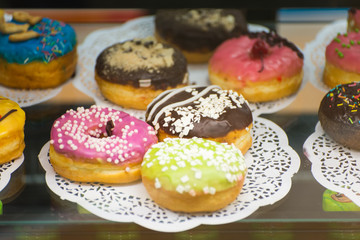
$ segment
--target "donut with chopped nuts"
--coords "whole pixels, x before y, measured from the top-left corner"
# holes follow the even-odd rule
[[[188,78],[187,61],[180,51],[166,44],[158,43],[154,37],[148,37],[141,39],[134,39],[112,45],[103,50],[97,58],[95,68],[95,78],[101,92],[110,101],[123,107],[136,109],[145,110],[148,104],[159,94],[165,90],[186,86],[188,83]]]
[[[141,174],[140,170],[143,157],[145,153],[157,140],[156,134],[153,128],[145,122],[134,117],[124,112],[109,108],[96,106],[95,105],[87,109],[80,107],[76,110],[69,110],[55,121],[51,130],[50,150],[49,151],[50,161],[56,172],[60,175],[74,181],[112,183],[125,183],[134,181],[141,178]]]
[[[200,138],[183,139],[179,138],[169,138],[164,141],[153,145],[145,154],[141,169],[142,173],[142,181],[147,191],[152,199],[161,206],[174,211],[187,212],[210,212],[218,210],[225,207],[236,199],[241,191],[247,172],[247,167],[242,153],[235,146],[224,143],[220,143]]]
[[[212,9],[201,8],[197,9],[164,9],[156,11],[155,20],[155,35],[158,40],[172,45],[180,49],[187,59],[189,63],[203,63],[207,62],[215,49],[219,45],[224,41],[230,38],[237,37],[248,31],[246,20],[241,10],[237,9]]]
[[[148,107],[146,113],[146,121],[155,128],[160,142],[168,137],[173,137],[188,138],[195,137],[204,138],[219,142],[225,142],[230,144],[234,144],[245,154],[252,144],[251,130],[253,122],[252,113],[245,99],[240,95],[233,91],[226,91],[215,85],[209,86],[189,86],[178,89],[165,91],[156,98]]]

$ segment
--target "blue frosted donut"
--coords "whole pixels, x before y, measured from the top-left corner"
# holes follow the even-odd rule
[[[53,20],[48,18],[43,18],[42,20],[34,25],[29,27],[29,29],[38,32],[41,36],[39,37],[20,42],[9,42],[9,34],[4,34],[0,33],[0,57],[5,59],[9,63],[14,63],[25,64],[34,61],[41,61],[48,64],[50,61],[66,54],[74,49],[77,43],[75,31],[71,26],[60,21]],[[25,24],[13,21],[12,22],[19,24]]]
[[[20,89],[43,89],[56,87],[67,81],[75,73],[77,61],[77,40],[75,31],[71,26],[63,22],[54,20],[47,18],[42,18],[39,22],[29,27],[27,31],[39,33],[39,36],[25,40],[15,41],[11,41],[9,34],[0,33],[0,84],[8,87]],[[11,20],[11,23],[21,25],[26,23]],[[16,34],[11,37],[15,38]]]

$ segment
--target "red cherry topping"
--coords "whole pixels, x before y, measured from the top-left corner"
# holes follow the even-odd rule
[[[267,47],[267,46],[263,40],[259,39],[254,43],[254,44],[250,52],[250,56],[253,58],[263,58],[269,51]]]

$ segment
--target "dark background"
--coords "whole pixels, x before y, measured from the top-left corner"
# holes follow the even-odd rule
[[[225,8],[229,7],[234,8],[244,8],[254,10],[270,10],[287,7],[339,7],[360,6],[360,1],[356,0],[245,0],[220,0],[216,1],[212,0],[64,0],[60,1],[42,0],[30,0],[26,1],[22,0],[0,0],[0,8],[148,8],[152,9],[157,8],[168,8],[191,7],[218,7]]]
[[[196,8],[200,7],[219,8],[239,8],[243,9],[248,21],[256,20],[259,21],[274,21],[276,16],[276,11],[280,8],[337,8],[360,7],[360,0],[245,0],[220,0],[216,1],[212,0],[64,0],[60,1],[46,0],[30,0],[26,1],[22,0],[0,0],[0,8],[9,8],[13,9],[20,8],[36,9],[40,8],[53,8],[57,9],[70,8],[87,8],[92,9],[97,8],[108,8],[112,9],[117,8],[138,8],[147,9],[150,14],[156,13],[156,9],[163,8]]]

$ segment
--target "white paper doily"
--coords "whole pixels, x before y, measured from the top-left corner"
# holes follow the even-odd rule
[[[96,58],[105,48],[115,43],[136,38],[142,38],[154,35],[154,16],[146,16],[129,21],[118,27],[98,30],[93,32],[87,36],[82,44],[78,47],[79,51],[79,61],[78,59],[79,71],[73,83],[78,89],[94,99],[95,103],[102,106],[107,106],[125,111],[143,120],[144,118],[144,111],[125,109],[106,100],[102,95],[94,79],[94,73]],[[296,93],[292,96],[271,102],[263,103],[251,103],[249,104],[254,116],[258,116],[263,113],[269,113],[276,112],[286,107],[293,102],[296,97]],[[189,64],[188,67],[190,83],[194,83],[198,85],[209,85],[207,64]],[[258,31],[270,31],[266,27],[254,24],[248,24],[249,30],[253,32]],[[304,86],[304,80],[302,86]]]
[[[20,107],[27,107],[35,105],[50,99],[54,97],[58,94],[59,94],[62,89],[63,85],[67,84],[70,80],[65,83],[55,88],[45,89],[28,90],[22,89],[18,89],[10,88],[3,86],[0,85],[0,95],[18,103]],[[4,13],[4,18],[5,16],[5,21],[11,21],[12,17],[12,15]]]
[[[315,132],[308,137],[303,146],[304,152],[308,159],[312,162],[312,166],[311,170],[314,177],[321,185],[333,191],[343,193],[357,205],[360,206],[360,151],[356,151],[348,148],[337,143],[326,134],[322,128],[320,122],[318,122],[315,129]]]
[[[42,90],[38,89],[34,90],[29,90],[17,89],[9,88],[2,86],[0,86],[0,96],[6,97],[7,98],[19,104],[20,107],[27,107],[35,105],[50,99],[54,97],[58,94],[59,94],[62,89],[63,84],[60,86],[55,88]]]
[[[325,66],[325,51],[328,44],[336,37],[338,33],[346,33],[347,23],[346,19],[342,19],[333,22],[333,23],[327,25],[319,31],[314,40],[310,42],[305,45],[304,54],[306,60],[305,63],[306,67],[308,70],[303,78],[306,78],[317,88],[327,93],[331,88],[324,84],[322,80],[323,71]]]
[[[94,214],[105,219],[118,222],[133,222],[150,229],[165,232],[178,232],[187,230],[202,224],[216,225],[233,222],[245,218],[262,206],[272,204],[283,198],[289,191],[291,187],[291,178],[298,171],[300,164],[300,159],[296,152],[288,145],[288,139],[284,131],[274,123],[264,118],[255,118],[252,132],[253,144],[245,156],[248,167],[248,173],[242,190],[238,198],[227,207],[214,213],[200,214],[188,214],[173,212],[162,208],[152,201],[140,181],[132,184],[120,185],[113,185],[92,183],[92,184],[70,181],[56,174],[49,161],[49,142],[43,146],[39,155],[39,160],[46,172],[46,182],[49,188],[64,200],[75,202]]]
[[[18,158],[4,164],[0,165],[0,192],[7,186],[10,181],[11,177],[11,174],[23,163],[24,159],[24,155],[23,155]]]

